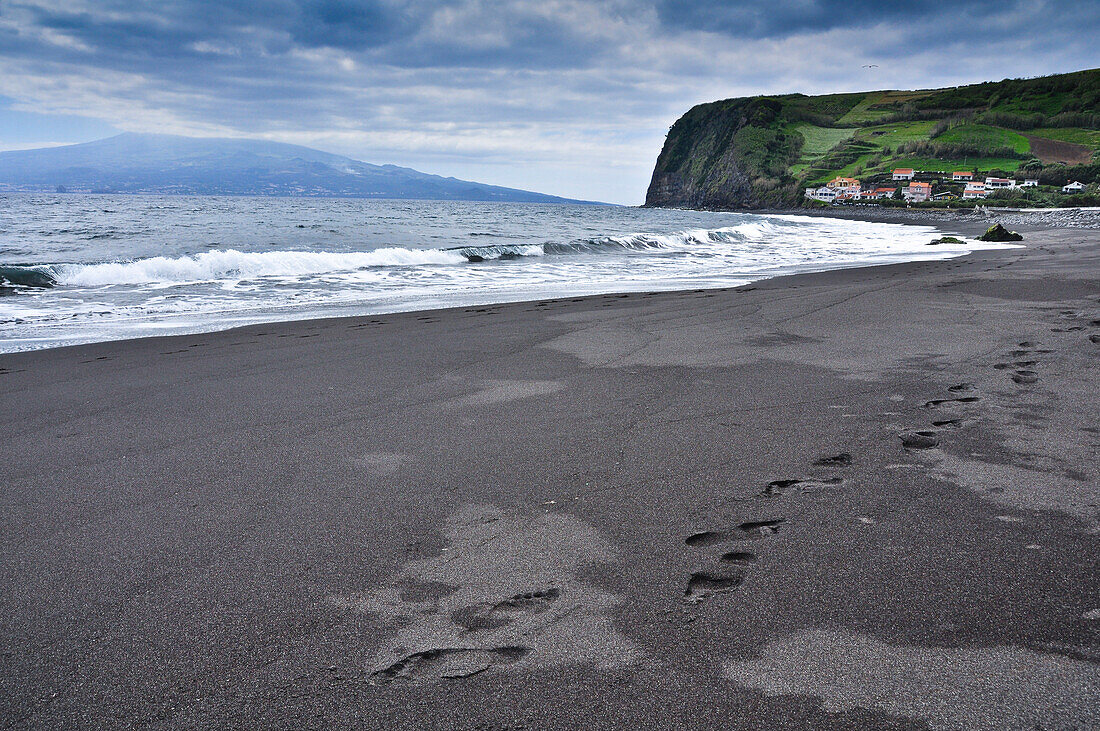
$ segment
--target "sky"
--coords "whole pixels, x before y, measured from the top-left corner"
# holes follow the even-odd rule
[[[1100,3],[1093,0],[957,0],[953,2],[870,0],[772,0],[741,2],[702,0],[223,0],[154,0],[0,0],[0,150],[84,142],[125,131],[269,139],[306,145],[377,164],[394,163],[429,172],[578,198],[637,205],[642,200],[668,127],[693,104],[736,96],[798,92],[807,94],[892,88],[928,88],[1100,67]]]

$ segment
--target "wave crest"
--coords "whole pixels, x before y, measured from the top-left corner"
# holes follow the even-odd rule
[[[36,264],[0,266],[0,285],[18,288],[46,288],[59,285],[83,287],[204,282],[232,279],[243,280],[265,277],[322,275],[378,267],[446,265],[535,257],[659,250],[681,251],[701,246],[757,242],[774,235],[779,224],[768,222],[747,222],[726,228],[690,230],[666,234],[646,233],[600,237],[564,243],[550,242],[539,244],[496,244],[439,249],[380,248],[372,251],[347,253],[298,251],[243,252],[233,249],[219,250],[178,257],[154,257],[138,260],[89,264]]]

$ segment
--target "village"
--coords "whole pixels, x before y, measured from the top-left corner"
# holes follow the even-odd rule
[[[982,181],[976,173],[965,171],[944,172],[934,171],[919,171],[909,168],[897,168],[892,171],[891,182],[899,185],[875,185],[863,187],[858,179],[846,177],[836,177],[824,186],[807,188],[805,194],[806,199],[835,204],[872,203],[885,200],[901,200],[908,203],[949,202],[961,199],[966,200],[984,199],[996,191],[1039,187],[1039,179],[1027,178],[1021,181],[1010,178],[987,176]],[[1075,194],[1085,190],[1086,185],[1076,180],[1061,187],[1062,194]],[[934,188],[945,188],[939,192],[934,192]]]

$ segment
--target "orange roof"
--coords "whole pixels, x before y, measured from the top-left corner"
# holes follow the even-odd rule
[[[896,188],[894,188],[880,187],[875,190],[875,192],[892,192],[896,191]]]
[[[952,173],[953,177],[973,176],[973,172],[966,172],[958,171]]]
[[[907,168],[903,168],[901,169],[897,169],[893,170],[894,174],[900,174],[911,173],[915,171],[912,169]]]
[[[931,188],[931,184],[922,182],[914,182],[909,185],[910,188]]]

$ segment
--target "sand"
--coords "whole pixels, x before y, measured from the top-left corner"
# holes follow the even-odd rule
[[[0,356],[0,413],[6,469],[0,500],[0,727],[731,728],[1087,728],[1100,724],[1100,231],[1051,227],[1045,218],[1018,249],[975,253],[959,259],[783,277],[731,290],[603,296],[418,313],[253,326],[220,333],[118,342]],[[989,223],[976,218],[943,224],[949,232],[973,233]]]

